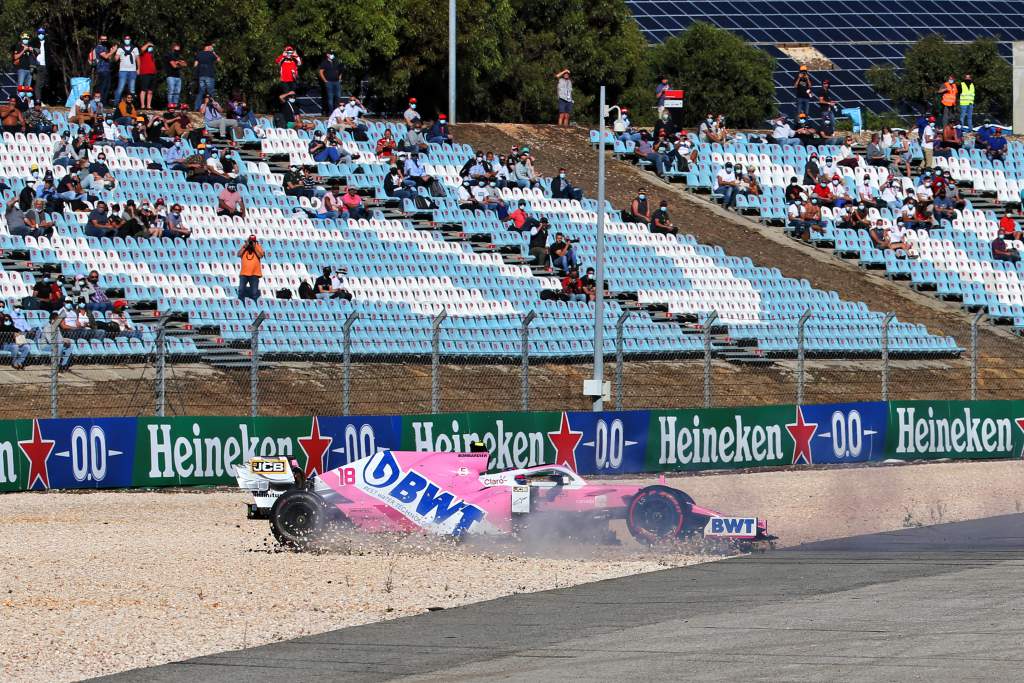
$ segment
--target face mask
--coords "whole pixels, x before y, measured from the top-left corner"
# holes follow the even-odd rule
[[[293,98],[288,98],[287,101],[289,104],[293,104],[295,103],[295,99]]]
[[[23,45],[27,45],[29,44],[29,40],[28,39],[24,39],[21,41]]]
[[[148,54],[153,52],[153,48],[151,47],[147,49]]]
[[[66,310],[71,311],[73,310],[73,306],[70,304],[68,304],[65,306]]]
[[[560,173],[559,176],[560,179],[564,179],[566,176],[566,174],[564,173]]]
[[[99,162],[105,162],[106,159],[105,156],[99,156],[98,159]]]
[[[101,98],[99,97],[95,97],[94,96],[93,101],[98,103],[101,102]]]
[[[328,54],[327,56],[328,60],[334,61],[335,55],[333,54]]]
[[[638,197],[641,201],[642,200],[646,199],[646,195],[644,194],[639,194]]]
[[[411,109],[415,110],[417,107],[417,105],[415,104],[411,104],[410,107]]]
[[[129,39],[125,39],[124,41],[124,45],[126,46],[130,46],[132,41]]]

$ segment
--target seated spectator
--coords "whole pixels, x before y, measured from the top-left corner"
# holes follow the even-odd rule
[[[460,170],[460,176],[475,181],[483,180],[486,182],[496,177],[496,175],[490,167],[485,163],[483,154],[477,153],[475,157],[470,157]]]
[[[414,180],[410,182],[411,187],[406,186],[404,177],[400,169],[396,166],[392,166],[383,181],[383,187],[385,194],[389,197],[405,200],[406,199],[412,200],[416,195]]]
[[[698,131],[698,135],[701,142],[709,143],[724,142],[725,138],[725,131],[719,129],[717,121],[712,113],[708,113],[705,119],[700,125]]]
[[[802,185],[814,185],[817,181],[821,174],[818,156],[816,152],[811,152],[805,165],[805,170]]]
[[[1007,140],[1003,137],[1001,128],[996,127],[991,138],[988,142],[986,153],[987,158],[991,161],[1004,159],[1007,151]]]
[[[548,237],[549,223],[547,217],[541,217],[539,221],[530,231],[529,250],[529,254],[533,259],[533,265],[547,267],[549,260],[549,251],[547,241]]]
[[[409,98],[408,106],[403,115],[403,117],[407,126],[411,126],[422,121],[422,118],[420,114],[417,110],[417,102],[416,98]]]
[[[572,267],[566,276],[562,280],[562,292],[566,300],[572,302],[584,302],[588,300],[588,296],[585,292],[576,267]]]
[[[891,248],[889,235],[889,231],[883,220],[879,219],[874,226],[869,229],[868,233],[874,247],[881,250],[887,250]]]
[[[888,229],[887,239],[889,240],[889,248],[897,252],[895,256],[900,257],[906,256],[913,258],[917,257],[905,228],[901,224],[897,223]]]
[[[477,210],[482,209],[474,195],[474,185],[470,180],[465,179],[458,189],[458,200],[460,208],[472,210]]]
[[[875,190],[872,184],[870,175],[865,174],[856,188],[857,192],[857,201],[873,208],[883,208],[884,204],[876,196]]]
[[[1010,240],[1022,240],[1022,232],[1016,222],[1008,215],[1004,215],[999,219],[998,226],[1000,235],[1005,239]]]
[[[529,154],[524,152],[519,155],[518,160],[515,165],[515,182],[517,186],[523,189],[531,189],[537,185],[537,178]]]
[[[234,183],[228,183],[218,196],[218,204],[217,215],[233,217],[236,216],[243,218],[246,216],[246,208],[244,200],[241,194]]]
[[[947,190],[943,188],[938,193],[933,200],[932,205],[932,211],[933,215],[936,220],[947,220],[951,221],[955,219],[955,206],[952,200],[948,196]],[[1002,221],[999,226],[1002,227]]]
[[[175,112],[169,110],[161,115],[164,125],[165,134],[170,137],[182,138],[190,135],[192,128],[191,120],[186,112],[182,110]]]
[[[63,291],[59,285],[48,275],[38,279],[33,287],[32,296],[26,298],[23,303],[23,307],[29,310],[44,310],[55,311],[60,309],[64,303],[64,296]]]
[[[69,167],[79,160],[79,155],[70,140],[70,135],[68,131],[64,131],[55,141],[53,151],[51,156],[54,165]]]
[[[433,180],[431,176],[427,175],[424,167],[420,161],[420,156],[418,152],[413,152],[405,161],[403,169],[403,174],[405,178],[413,182],[418,186],[425,187],[429,187]]]
[[[989,146],[989,143],[998,127],[993,125],[990,120],[986,119],[981,127],[977,131],[975,139],[975,147],[983,150],[987,150]]]
[[[390,129],[385,129],[384,134],[378,139],[375,152],[378,158],[384,159],[388,160],[392,158],[397,147],[397,144]]]
[[[943,128],[941,139],[943,148],[949,150],[958,150],[962,148],[963,144],[962,136],[956,126],[950,120]],[[948,154],[944,156],[950,156]]]
[[[51,311],[49,320],[49,324],[43,326],[41,334],[37,338],[38,349],[45,355],[49,355],[51,347],[57,343],[58,337],[55,329],[55,325],[59,328],[63,327],[58,324],[59,314],[57,311]],[[64,337],[61,342],[62,346],[60,353],[59,365],[58,369],[61,373],[71,368],[72,356],[72,344],[70,339]]]
[[[326,147],[335,150],[338,155],[338,163],[345,164],[352,163],[354,159],[360,158],[360,153],[352,153],[347,149],[342,141],[338,136],[338,132],[332,128],[328,128],[325,138],[324,143]],[[356,172],[360,172],[358,169]]]
[[[509,229],[514,231],[521,232],[529,231],[537,221],[530,216],[526,208],[527,204],[525,200],[519,200],[516,210],[509,214],[509,221],[513,224]]]
[[[88,163],[87,170],[92,179],[88,186],[83,179],[82,183],[84,189],[113,189],[115,184],[115,180],[109,168],[106,163],[106,154],[101,150],[94,162]]]
[[[872,166],[888,168],[890,165],[890,160],[882,146],[879,134],[875,133],[871,137],[870,141],[867,147],[865,157],[868,164]]]
[[[16,133],[20,132],[22,133],[26,132],[26,122],[21,110],[19,109],[16,97],[11,97],[6,104],[0,104],[0,128],[4,132]]]
[[[120,224],[111,221],[108,212],[108,206],[104,201],[98,201],[94,209],[89,213],[84,231],[87,237],[115,237]]]
[[[805,227],[802,221],[803,205],[803,200],[797,199],[787,201],[787,225],[791,234],[796,235],[802,234]]]
[[[355,186],[348,186],[346,193],[341,197],[341,201],[348,213],[350,219],[363,219],[368,217],[367,210],[363,203],[362,197],[358,194]]]
[[[280,107],[274,118],[275,126],[291,129],[304,130],[313,130],[315,127],[315,122],[305,120],[296,104],[296,96],[294,90],[289,90],[279,95]]]
[[[324,139],[322,131],[315,131],[308,147],[308,152],[315,162],[330,163],[338,164],[341,156],[337,148],[327,145]]]
[[[797,177],[793,176],[790,181],[785,190],[784,198],[787,203],[797,202],[801,202],[805,195],[804,187],[798,183]]]
[[[815,144],[818,140],[819,136],[819,132],[813,121],[807,117],[805,113],[799,113],[797,117],[797,127],[793,135],[798,138],[803,145],[807,146]]]
[[[678,235],[678,228],[673,225],[670,219],[668,209],[668,201],[662,200],[657,211],[655,211],[650,225],[651,232],[655,234],[665,234]]]
[[[696,164],[698,159],[698,151],[696,147],[684,131],[679,137],[678,141],[675,148],[675,167],[678,172],[685,173],[689,172],[692,165]]]
[[[841,220],[838,227],[846,229],[857,230],[868,230],[870,227],[870,222],[868,218],[868,209],[865,204],[860,203],[850,207]]]
[[[1001,234],[996,236],[991,245],[993,260],[1009,262],[1015,263],[1019,262],[1021,258],[1020,253],[1017,249],[1008,245],[1004,235]]]
[[[24,223],[29,229],[29,234],[34,234],[37,236],[51,237],[53,235],[55,223],[50,216],[45,210],[46,202],[43,198],[38,198],[33,201],[33,207],[24,214]]]
[[[652,217],[645,189],[640,188],[636,196],[631,202],[629,210],[623,212],[623,221],[648,225],[652,222]]]
[[[41,102],[36,101],[32,107],[24,114],[26,128],[26,132],[41,134],[39,133],[50,134],[56,132],[56,126],[43,110]]]
[[[182,213],[183,207],[179,204],[175,203],[167,214],[164,220],[164,228],[163,237],[175,239],[188,239],[191,235],[192,229],[183,223]]]
[[[322,275],[316,278],[313,285],[316,299],[327,299],[338,298],[335,294],[331,279],[332,272],[331,268],[325,266],[322,270]]]
[[[566,170],[560,167],[558,176],[551,181],[552,199],[567,199],[582,200],[583,194],[582,190],[573,186],[566,178]]]
[[[490,195],[487,189],[487,182],[481,179],[471,186],[471,193],[473,201],[478,208],[483,209],[485,203],[488,199]]]
[[[738,185],[739,184],[733,170],[733,164],[727,161],[726,164],[721,168],[716,176],[714,194],[720,197],[723,208],[735,208]]]
[[[342,112],[342,125],[359,140],[365,141],[368,127],[362,120],[362,116],[366,114],[367,112],[360,99],[353,94],[345,105]]]
[[[806,242],[810,240],[812,232],[820,234],[824,234],[825,231],[821,213],[821,203],[816,197],[812,197],[805,201],[801,209],[800,221],[803,231],[797,236]]]
[[[841,177],[837,175],[832,178],[829,189],[830,193],[830,198],[832,206],[837,208],[841,208],[851,201],[848,191]]]
[[[334,268],[334,273],[331,279],[331,285],[336,298],[343,299],[349,301],[353,300],[353,295],[348,291],[344,277],[348,272],[347,268],[343,266],[338,266]]]
[[[447,118],[445,114],[439,114],[437,120],[433,123],[426,137],[429,143],[440,144],[451,144],[452,140],[447,122]]]
[[[652,132],[654,140],[666,139],[670,139],[674,136],[678,129],[669,112],[665,110],[657,119]],[[723,123],[724,123],[724,117],[720,117]]]
[[[623,107],[619,107],[619,112],[613,124],[613,133],[617,139],[623,142],[631,142],[638,143],[642,136],[641,131],[631,125],[628,108]]]
[[[10,314],[2,306],[3,302],[0,302],[0,350],[10,354],[12,369],[23,370],[31,348],[26,337],[16,326]]]
[[[307,179],[307,175],[304,168],[297,165],[292,165],[289,170],[284,174],[283,183],[285,194],[289,196],[294,196],[315,197],[316,193]]]
[[[126,301],[119,300],[114,303],[110,319],[111,323],[117,327],[116,338],[128,338],[143,339],[143,335],[142,330],[137,327],[126,308]]]
[[[585,276],[580,280],[585,294],[587,294],[587,299],[592,302],[596,300],[597,296],[597,284],[595,278],[595,269],[592,267],[588,267]]]
[[[570,269],[578,267],[576,256],[571,240],[566,238],[561,232],[557,232],[555,237],[555,241],[548,247],[548,254],[554,267],[562,273],[567,273]]]
[[[653,162],[655,166],[655,172],[660,177],[664,177],[666,172],[671,168],[675,158],[675,147],[663,132],[656,138],[653,153],[657,157],[649,157],[649,160]]]
[[[132,126],[138,116],[138,111],[134,103],[134,98],[131,92],[125,91],[117,104],[115,122],[119,125]]]
[[[492,181],[486,184],[486,193],[482,199],[481,204],[484,209],[494,211],[500,220],[505,221],[508,217],[508,211],[507,206],[497,187],[497,181]]]
[[[69,113],[69,122],[82,126],[83,125],[95,126],[102,119],[90,110],[91,95],[87,92],[81,95],[81,97],[74,102]]]
[[[113,309],[112,303],[108,297],[104,288],[99,285],[99,276],[98,271],[92,269],[86,279],[81,282],[80,287],[80,295],[84,298],[86,310],[92,312],[107,312]]]
[[[779,116],[774,122],[774,126],[771,138],[774,143],[785,146],[800,145],[800,140],[795,136],[795,132],[789,124],[786,116]]]
[[[14,235],[39,237],[44,235],[41,231],[29,227],[25,220],[25,212],[19,207],[19,196],[13,196],[7,202],[5,206],[5,217],[9,234]]]
[[[397,148],[399,151],[411,153],[414,152],[427,152],[430,147],[423,133],[422,124],[418,122],[409,127],[401,143]]]
[[[737,189],[737,194],[749,197],[754,196],[760,196],[763,192],[757,177],[757,170],[753,167],[748,167],[745,173],[743,173],[742,166],[738,164],[735,168],[738,182]]]

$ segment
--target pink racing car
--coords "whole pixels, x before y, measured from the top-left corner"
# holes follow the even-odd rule
[[[306,481],[285,458],[254,459],[236,471],[240,487],[253,493],[255,502],[250,505],[250,517],[269,517],[274,537],[283,544],[302,547],[315,540],[330,521],[340,521],[370,532],[407,532],[421,530],[460,537],[466,534],[520,534],[546,531],[581,539],[618,542],[608,523],[623,518],[631,535],[642,544],[654,544],[695,536],[720,539],[743,550],[770,545],[776,537],[768,535],[766,521],[752,517],[730,517],[697,505],[686,493],[661,484],[646,486],[588,483],[568,467],[548,465],[488,474],[488,453],[406,452],[382,450],[372,456],[358,460]]]

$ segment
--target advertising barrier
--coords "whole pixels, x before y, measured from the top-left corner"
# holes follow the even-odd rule
[[[491,471],[555,463],[568,465],[583,475],[710,470],[871,462],[891,458],[906,460],[946,458],[1016,458],[1024,456],[1024,401],[944,402],[912,401],[619,412],[454,413],[434,415],[343,417],[208,417],[43,419],[0,422],[0,491],[58,488],[110,488],[233,484],[234,469],[255,457],[284,456],[295,459],[307,474],[320,473],[374,453],[379,448],[430,451],[468,450],[474,441],[483,441],[491,454]]]

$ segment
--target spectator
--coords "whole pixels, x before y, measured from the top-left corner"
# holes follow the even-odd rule
[[[785,146],[800,145],[800,140],[795,137],[795,133],[789,124],[785,116],[779,116],[775,121],[772,136],[773,142],[780,145]]]
[[[112,61],[116,51],[106,35],[100,35],[96,44],[89,53],[88,61],[94,71],[94,77],[91,90],[100,94],[102,102],[106,102],[110,96],[112,67]]]
[[[260,298],[259,283],[262,276],[261,260],[266,255],[255,235],[250,235],[248,239],[238,251],[237,255],[241,260],[240,277],[238,295],[239,300],[249,298],[255,301]]]
[[[92,186],[99,186],[108,189],[112,188],[115,182],[110,170],[106,163],[106,154],[101,150],[94,161],[88,164],[87,170],[93,181]]]
[[[964,142],[962,136],[951,120],[944,126],[942,134],[942,146],[944,150],[960,150]],[[950,156],[950,153],[946,153],[944,156]]]
[[[205,44],[202,50],[197,54],[193,64],[199,85],[193,109],[199,109],[205,95],[215,96],[216,88],[216,66],[221,60],[214,50],[214,46],[212,42]]]
[[[421,123],[417,121],[409,127],[401,143],[397,149],[403,152],[427,152],[429,148],[429,144],[423,134]]]
[[[894,251],[903,250],[904,254],[896,253],[897,257],[904,256],[916,257],[912,244],[907,238],[907,234],[905,228],[898,223],[887,229],[887,233],[886,238],[889,243],[889,249]]]
[[[330,186],[321,198],[321,211],[317,212],[308,211],[312,217],[321,220],[333,220],[340,217],[346,219],[350,216],[349,215],[343,204],[339,195],[339,188],[336,186]]]
[[[375,152],[378,158],[385,159],[391,159],[397,147],[397,144],[393,136],[391,129],[385,129],[383,135],[378,139]]]
[[[318,75],[324,90],[324,97],[322,109],[323,116],[328,116],[337,106],[341,99],[341,69],[332,50],[325,54],[324,60],[319,64]]]
[[[558,118],[557,126],[568,127],[570,123],[570,119],[573,109],[573,85],[571,79],[571,74],[569,69],[563,69],[554,75],[557,80]]]
[[[536,175],[529,154],[524,152],[519,155],[518,161],[515,166],[515,182],[517,186],[523,189],[531,189],[536,185],[537,181]]]
[[[922,150],[924,155],[924,166],[930,169],[933,165],[934,148],[936,136],[934,125],[935,119],[934,115],[927,118],[925,127],[921,131],[920,137]]]
[[[871,175],[865,174],[862,178],[861,183],[857,185],[856,189],[857,193],[857,201],[870,207],[875,208],[885,208],[885,204],[877,199],[874,185],[872,184]]]
[[[291,196],[307,197],[311,198],[317,195],[313,186],[315,183],[309,182],[309,177],[304,168],[297,165],[292,165],[289,171],[284,174],[283,181],[283,185],[286,195]]]
[[[639,141],[641,137],[640,131],[633,127],[630,120],[628,108],[622,107],[618,107],[618,114],[613,124],[613,133],[617,139],[624,142],[631,141],[635,143]]]
[[[658,119],[655,124],[652,133],[653,138],[658,142],[663,137],[667,139],[673,138],[678,129],[669,112],[665,111]],[[724,122],[724,118],[721,120]]]
[[[34,234],[38,236],[52,237],[54,230],[55,223],[45,211],[46,201],[42,198],[38,198],[33,201],[33,207],[24,214],[24,222],[29,229],[29,234]]]
[[[66,371],[71,367],[72,358],[71,341],[67,337],[62,338],[58,331],[63,327],[61,318],[57,311],[51,311],[49,323],[43,327],[41,337],[41,343],[38,344],[40,351],[47,355],[50,353],[50,348],[60,341],[62,347],[60,352],[59,369],[60,373]]]
[[[73,165],[79,158],[78,154],[71,143],[69,137],[69,131],[65,130],[59,137],[55,136],[53,151],[51,157],[55,166],[63,166],[68,167]]]
[[[583,194],[582,190],[573,186],[566,178],[566,169],[560,167],[558,177],[553,179],[551,184],[552,198],[557,199],[567,199],[582,200]]]
[[[943,85],[936,91],[941,95],[942,113],[942,123],[943,127],[952,120],[955,120],[955,110],[957,103],[957,88],[954,75],[950,74]]]
[[[17,101],[15,97],[11,97],[7,103],[0,106],[0,127],[4,132],[17,133],[22,133],[26,132],[26,124],[25,119],[21,111],[17,105]]]
[[[222,138],[228,137],[230,141],[233,137],[229,137],[227,131],[228,128],[237,130],[239,123],[237,120],[227,118],[224,114],[223,108],[212,95],[204,96],[203,102],[200,107],[199,113],[203,114],[205,127],[208,132],[216,132]]]
[[[25,335],[15,325],[11,316],[4,308],[2,300],[0,302],[0,350],[10,354],[12,367],[17,370],[23,369],[31,348]]]
[[[237,185],[233,183],[228,183],[218,196],[218,204],[217,215],[222,216],[246,218],[246,208],[244,200],[241,194],[237,189]]]
[[[665,107],[666,91],[671,89],[668,78],[663,76],[660,80],[655,89],[656,104],[658,116],[660,117],[664,114],[666,109]]]
[[[851,201],[850,197],[845,184],[840,176],[837,175],[832,178],[830,185],[831,205],[837,208],[841,208]]]
[[[283,90],[293,90],[296,86],[299,68],[302,64],[302,60],[291,45],[285,47],[282,53],[276,57],[275,62],[279,67],[279,79]]]
[[[15,48],[12,54],[12,62],[16,71],[16,84],[19,86],[32,86],[32,70],[36,65],[36,50],[32,47],[30,37],[28,33],[22,33],[20,37],[20,42]]]
[[[421,123],[422,119],[420,114],[417,110],[417,102],[416,98],[409,98],[408,106],[403,114],[403,118],[408,126],[413,126],[414,124]]]
[[[569,270],[578,266],[575,252],[571,240],[566,238],[561,232],[557,232],[555,237],[555,241],[548,247],[548,253],[552,263],[556,269],[563,273],[569,272]]]
[[[787,203],[802,201],[805,196],[805,194],[803,186],[797,183],[797,177],[793,176],[790,181],[785,190],[784,198]]]
[[[108,211],[108,205],[104,202],[99,200],[93,210],[89,213],[84,231],[87,237],[115,237],[117,230],[120,226],[111,221]]]
[[[90,109],[90,103],[91,99],[90,94],[87,92],[82,94],[80,98],[75,100],[69,113],[69,122],[81,125],[95,126],[98,120],[96,115]]]
[[[819,131],[807,114],[801,112],[797,116],[796,130],[794,132],[795,137],[797,137],[803,145],[807,146],[812,145],[819,141],[820,136]]]
[[[885,151],[881,145],[881,139],[878,133],[872,134],[868,145],[866,151],[865,159],[869,165],[879,167],[889,167],[890,161]]]
[[[63,306],[63,291],[48,275],[38,279],[33,286],[32,295],[26,298],[22,306],[29,310],[37,309],[53,311],[57,310]]]
[[[973,114],[975,99],[975,87],[971,74],[967,73],[960,84],[959,89],[960,124],[961,128],[966,128],[969,132],[973,127]]]
[[[385,194],[389,197],[405,200],[405,199],[412,200],[417,194],[415,190],[409,187],[405,186],[404,177],[401,171],[397,166],[390,167],[390,169],[383,182],[383,187]],[[412,187],[415,187],[415,183],[412,183]]]
[[[809,242],[813,233],[824,234],[825,230],[821,215],[820,202],[816,197],[810,197],[802,204],[798,226],[799,232],[794,235],[805,242]]]
[[[1005,157],[1007,150],[1007,140],[1003,137],[1001,128],[996,127],[993,134],[988,143],[988,147],[986,153],[987,158],[991,161],[998,160],[1002,161]]]
[[[366,208],[363,203],[362,197],[357,192],[356,187],[349,185],[346,192],[341,198],[341,202],[348,212],[350,219],[363,219],[367,218],[367,213]]]
[[[718,130],[717,123],[712,113],[707,113],[705,120],[699,125],[698,134],[700,141],[708,143],[723,142],[724,135]]]
[[[312,130],[315,126],[314,121],[305,121],[296,105],[295,91],[289,90],[278,96],[281,103],[280,109],[275,117],[274,123],[277,127],[302,130]]]
[[[596,300],[597,296],[597,284],[594,276],[596,270],[592,267],[588,267],[585,275],[581,280],[584,292],[587,294],[588,300],[592,302]]]
[[[171,49],[165,56],[163,65],[166,81],[168,110],[173,110],[180,102],[182,86],[182,69],[186,67],[187,63],[181,51],[181,44],[175,40],[171,45]]]
[[[139,106],[143,111],[152,110],[152,98],[157,70],[155,48],[151,42],[147,42],[139,48],[138,67],[137,73],[138,81]]]
[[[547,217],[541,217],[538,223],[530,230],[529,249],[529,254],[533,259],[533,265],[538,266],[547,267],[549,258],[549,252],[547,243],[549,227],[549,223]]]
[[[119,300],[113,304],[113,310],[110,317],[110,322],[117,327],[116,337],[121,338],[126,338],[143,339],[142,330],[138,329],[135,324],[126,308],[126,301]]]
[[[835,111],[838,101],[834,100],[831,94],[829,79],[823,79],[820,92],[818,98],[819,114],[822,120],[829,126],[834,128],[835,122]]]
[[[797,113],[809,116],[812,97],[812,84],[807,65],[801,65],[793,86],[797,105]]]
[[[839,223],[839,228],[854,230],[868,230],[870,227],[870,222],[868,218],[868,212],[867,205],[863,203],[859,203],[855,205],[851,205]]]
[[[507,220],[509,213],[506,205],[497,187],[497,183],[493,180],[489,182],[481,180],[478,185],[485,188],[485,192],[479,201],[483,209],[494,211],[502,222]]]
[[[81,294],[85,300],[85,307],[87,311],[96,312],[107,312],[112,310],[113,306],[104,289],[99,284],[99,275],[97,270],[91,270],[88,276],[82,283]]]
[[[183,208],[180,204],[175,203],[165,217],[163,237],[174,239],[188,239],[191,235],[192,229],[183,224],[182,212]]]
[[[130,126],[134,124],[138,116],[138,112],[134,102],[134,95],[130,92],[125,92],[120,98],[117,107],[117,117],[114,122],[120,125]]]
[[[948,196],[947,188],[942,188],[936,195],[932,204],[932,209],[933,215],[936,220],[947,220],[951,221],[955,219],[955,204]]]
[[[698,150],[685,131],[678,135],[678,141],[675,147],[675,151],[674,162],[676,170],[681,173],[689,173],[692,164],[696,164],[698,159]],[[669,163],[669,168],[673,165]]]
[[[1010,247],[1007,243],[1004,235],[998,234],[991,244],[993,260],[1015,263],[1019,262],[1021,258],[1020,253],[1016,248]]]
[[[335,298],[331,276],[332,272],[330,267],[323,267],[322,271],[322,275],[316,278],[313,285],[316,299],[328,299]]]
[[[650,225],[652,218],[645,189],[640,188],[635,197],[631,202],[628,212],[623,212],[623,220],[627,222],[639,223]]]
[[[437,119],[432,125],[427,135],[427,142],[437,144],[451,144],[452,142],[447,121],[446,114],[439,114]]]
[[[727,162],[719,171],[716,177],[714,193],[720,197],[723,208],[730,208],[735,207],[738,184],[737,179],[733,171],[733,166],[731,162]]]
[[[654,213],[653,218],[649,226],[652,233],[657,234],[670,234],[674,236],[678,234],[678,228],[673,225],[669,217],[667,200],[661,200],[658,210]]]
[[[358,140],[365,141],[368,127],[362,120],[362,116],[366,114],[367,112],[360,99],[351,94],[348,101],[345,105],[342,111],[342,122],[348,131]]]
[[[989,142],[994,135],[994,131],[999,127],[991,124],[990,120],[985,119],[976,134],[975,141],[975,146],[983,150],[988,150]]]
[[[7,202],[5,208],[5,217],[9,234],[13,235],[39,237],[44,235],[41,231],[29,227],[25,220],[25,212],[19,207],[19,196],[13,196]]]
[[[1008,215],[1004,215],[999,220],[998,224],[999,232],[1005,239],[1020,240],[1022,239],[1022,233],[1019,227],[1013,219]]]
[[[113,58],[119,63],[118,84],[114,96],[114,100],[120,100],[123,92],[127,91],[134,95],[136,91],[136,84],[139,55],[139,49],[132,45],[132,37],[127,35],[123,39],[121,46],[117,47]]]
[[[577,268],[574,267],[569,270],[567,275],[562,280],[562,292],[566,300],[572,302],[586,302],[588,298],[587,294],[584,290],[583,285],[579,277]]]
[[[414,151],[405,161],[403,171],[405,178],[413,182],[418,186],[425,187],[429,187],[433,179],[431,176],[427,175],[424,166],[420,163],[420,154]]]
[[[805,170],[803,180],[803,185],[812,185],[816,183],[821,173],[818,156],[816,152],[811,152],[805,165]]]
[[[527,210],[527,202],[524,200],[519,200],[517,204],[517,208],[509,214],[508,219],[512,224],[511,230],[519,232],[523,232],[531,229],[536,222],[529,214]]]

